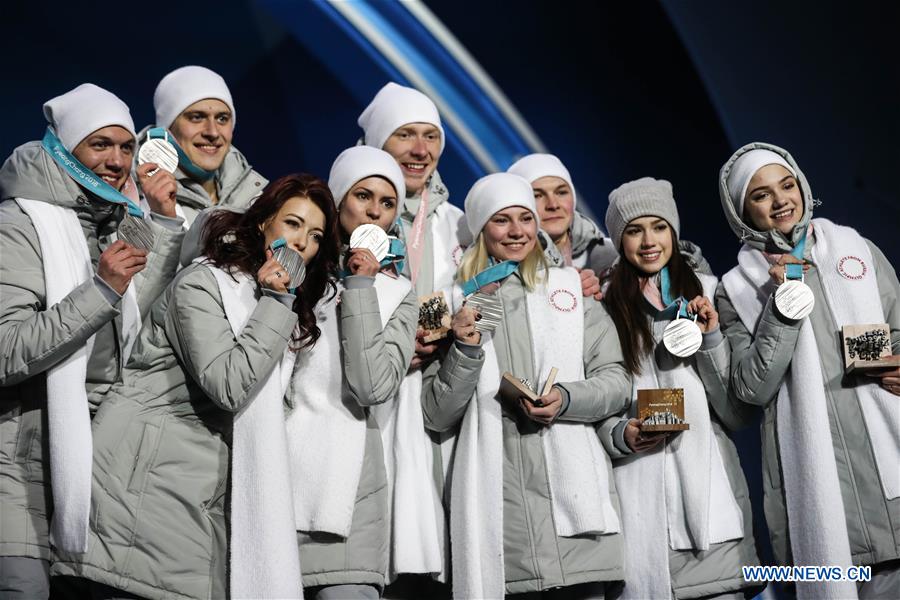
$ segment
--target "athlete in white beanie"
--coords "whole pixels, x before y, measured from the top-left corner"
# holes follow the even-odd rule
[[[335,159],[329,175],[328,184],[334,198],[335,204],[339,208],[349,190],[358,182],[369,177],[377,176],[386,180],[393,186],[395,198],[405,198],[405,183],[399,167],[391,155],[381,150],[366,146],[355,146],[345,150]]]

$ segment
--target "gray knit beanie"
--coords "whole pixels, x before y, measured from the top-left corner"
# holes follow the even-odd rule
[[[606,227],[615,248],[620,251],[622,234],[630,221],[643,216],[655,216],[665,219],[680,238],[680,224],[671,183],[667,181],[645,177],[621,185],[609,194],[609,204],[605,220]]]

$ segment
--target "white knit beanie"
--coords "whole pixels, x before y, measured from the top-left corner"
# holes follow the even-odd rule
[[[739,218],[743,215],[744,200],[751,179],[760,168],[772,164],[780,165],[787,169],[796,178],[796,172],[782,156],[770,150],[764,149],[753,149],[740,156],[733,164],[727,178],[727,185],[730,196]]]
[[[621,185],[609,194],[609,203],[605,221],[606,226],[615,248],[620,251],[622,234],[628,223],[637,218],[648,216],[655,216],[665,219],[680,238],[680,223],[671,183],[665,180],[659,180],[649,177],[644,177]]]
[[[398,202],[405,198],[406,193],[403,175],[395,159],[385,151],[368,146],[355,146],[345,150],[335,159],[329,175],[328,184],[333,196],[335,205],[339,206],[347,193],[355,184],[363,179],[374,176],[380,176],[392,183],[398,198]]]
[[[413,123],[427,123],[439,128],[441,135],[441,153],[445,145],[445,134],[437,107],[427,96],[415,89],[389,82],[382,87],[358,118],[358,124],[364,131],[364,144],[381,149],[393,132],[402,126]]]
[[[216,73],[204,67],[196,66],[185,66],[171,72],[161,79],[155,90],[153,102],[156,115],[156,125],[168,128],[187,107],[198,101],[211,98],[220,100],[226,104],[232,113],[232,124],[236,123],[236,113],[231,94],[227,85],[222,77]]]
[[[110,126],[120,126],[136,137],[134,124],[128,106],[112,93],[93,84],[85,83],[66,93],[45,102],[43,106],[44,116],[66,149],[71,151],[90,134],[102,128]]]
[[[506,172],[520,175],[532,184],[538,179],[549,176],[557,177],[565,181],[571,189],[573,201],[573,208],[577,203],[577,199],[574,186],[569,172],[563,164],[555,155],[535,153],[525,156],[517,161],[508,168]]]
[[[476,181],[465,198],[464,205],[466,218],[471,235],[476,238],[490,218],[497,212],[513,206],[521,206],[531,211],[540,224],[532,187],[527,180],[518,175],[503,172],[487,175]]]

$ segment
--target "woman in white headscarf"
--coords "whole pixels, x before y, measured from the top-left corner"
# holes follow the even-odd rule
[[[715,297],[723,329],[732,347],[731,393],[741,401],[764,407],[763,440],[765,510],[773,548],[779,563],[800,565],[873,566],[873,580],[859,586],[859,597],[895,597],[900,586],[900,545],[900,390],[900,370],[896,367],[861,374],[845,372],[841,330],[845,325],[887,323],[889,332],[881,349],[900,355],[900,288],[895,271],[879,249],[851,228],[839,226],[824,218],[812,218],[815,205],[809,183],[788,151],[767,143],[751,143],[737,150],[721,169],[719,183],[722,207],[732,229],[744,244],[737,256],[738,265],[724,276]],[[857,587],[853,580],[796,584],[800,597],[856,597]]]

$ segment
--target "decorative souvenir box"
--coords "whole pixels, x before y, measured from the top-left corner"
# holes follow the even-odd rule
[[[680,388],[664,388],[660,389],[639,389],[637,398],[638,406],[637,417],[642,421],[641,430],[647,432],[663,432],[689,430],[690,426],[684,419],[684,390]]]
[[[890,330],[888,324],[870,324],[866,325],[847,325],[842,327],[841,337],[844,357],[845,373],[850,374],[867,371],[900,367],[900,355],[895,356],[891,355],[891,343]]]
[[[450,331],[451,319],[450,311],[443,292],[437,292],[426,296],[419,297],[419,312],[418,323],[419,327],[425,330],[426,334],[423,340],[424,343],[430,343],[446,337]]]

